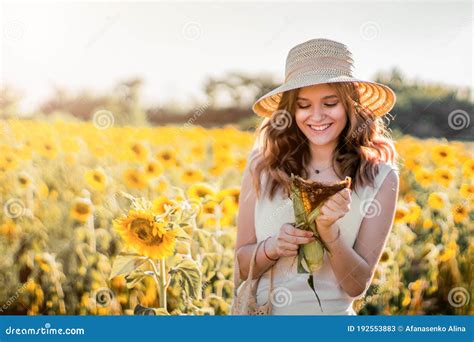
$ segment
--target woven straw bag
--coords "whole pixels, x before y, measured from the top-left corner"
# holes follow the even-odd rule
[[[242,283],[239,292],[238,289],[238,282],[239,274],[234,274],[234,296],[231,307],[231,315],[270,315],[272,310],[272,302],[271,298],[273,289],[273,265],[270,270],[270,287],[268,293],[268,299],[266,303],[260,306],[257,305],[256,292],[261,276],[256,279],[253,279],[257,250],[264,241],[260,241],[256,246],[253,252],[250,264],[248,278]],[[237,268],[237,272],[239,271],[238,262],[236,257]]]

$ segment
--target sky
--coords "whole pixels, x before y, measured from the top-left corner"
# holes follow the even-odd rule
[[[248,1],[180,2],[151,1],[145,2],[82,2],[78,1],[32,2],[2,1],[0,9],[1,38],[0,52],[0,81],[22,91],[22,110],[31,110],[53,93],[54,86],[62,86],[74,92],[86,88],[101,94],[111,89],[118,81],[137,76],[143,78],[143,104],[157,106],[170,101],[187,104],[203,98],[202,85],[207,76],[221,76],[230,70],[251,73],[273,73],[278,81],[283,81],[286,56],[292,46],[313,38],[329,38],[346,44],[354,57],[355,77],[371,80],[377,71],[398,67],[407,77],[473,88],[473,31],[474,17],[472,2],[360,1],[252,2]]]

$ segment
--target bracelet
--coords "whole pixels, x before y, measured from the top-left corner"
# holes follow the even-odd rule
[[[338,233],[336,237],[336,238],[331,241],[327,242],[329,241],[325,241],[325,243],[330,244],[334,242],[339,239],[340,235],[340,229],[338,226]]]
[[[267,239],[266,238],[263,244],[263,250],[266,257],[268,259],[272,261],[278,261],[278,259],[274,259],[270,258],[266,252],[265,245],[266,247],[266,243],[267,241],[270,237],[267,237]]]

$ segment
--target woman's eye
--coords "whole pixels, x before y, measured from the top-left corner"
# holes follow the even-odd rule
[[[324,104],[329,107],[333,107],[337,105],[337,103],[332,103],[334,104]]]
[[[310,107],[310,105],[302,106],[304,105],[299,105],[297,106],[301,109],[305,109]]]

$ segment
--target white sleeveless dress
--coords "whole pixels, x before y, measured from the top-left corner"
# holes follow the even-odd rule
[[[351,297],[340,287],[333,271],[326,252],[325,254],[323,266],[314,273],[314,286],[321,302],[322,312],[319,306],[314,292],[307,283],[308,274],[297,274],[297,257],[282,257],[274,264],[274,290],[272,294],[273,315],[356,315],[352,305],[355,299],[363,297],[367,290],[357,297]],[[336,222],[341,229],[341,238],[350,246],[354,245],[363,218],[374,210],[379,210],[373,200],[389,171],[393,169],[398,172],[397,168],[390,164],[382,162],[379,165],[379,171],[374,182],[375,187],[367,186],[359,189],[357,194],[353,190],[351,196],[351,208],[346,214]],[[256,200],[255,211],[255,225],[257,241],[261,241],[272,235],[277,234],[281,226],[285,223],[295,223],[292,201],[288,198],[284,198],[281,192],[277,192],[272,201],[264,193]],[[262,275],[257,288],[257,304],[261,305],[267,302],[268,296],[270,270]],[[261,179],[262,186],[264,186],[265,174]]]

